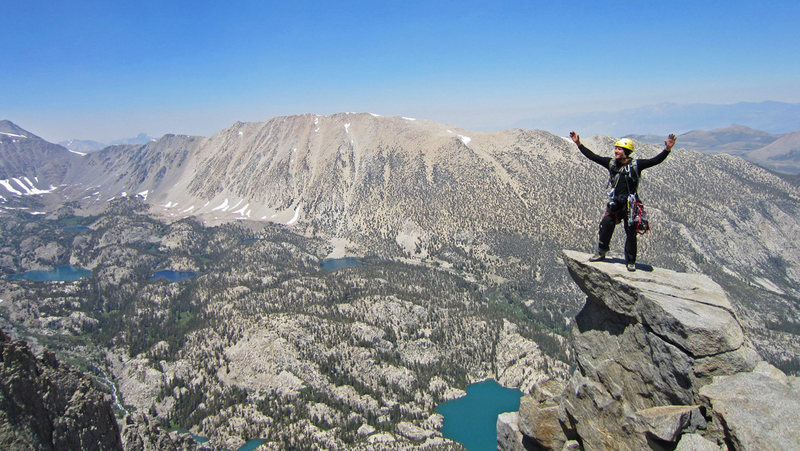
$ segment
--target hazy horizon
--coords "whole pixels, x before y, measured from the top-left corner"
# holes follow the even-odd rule
[[[0,45],[5,62],[0,78],[7,91],[0,102],[0,115],[52,142],[81,138],[106,142],[145,133],[158,138],[166,133],[210,136],[238,121],[263,121],[276,116],[311,113],[325,115],[349,111],[422,118],[480,132],[518,127],[519,122],[544,117],[619,111],[663,103],[729,104],[767,101],[800,103],[800,62],[790,56],[800,53],[800,34],[793,22],[800,14],[800,4],[776,1],[767,7],[746,2],[645,4],[580,2],[565,6],[518,1],[494,2],[352,2],[340,5],[315,2],[247,2],[232,4],[145,1],[127,5],[86,2],[55,3],[36,1],[15,5]]]

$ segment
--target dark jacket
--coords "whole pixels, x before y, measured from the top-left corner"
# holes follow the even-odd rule
[[[664,161],[670,152],[666,150],[664,150],[653,158],[646,159],[644,158],[635,160],[635,165],[631,163],[620,166],[610,157],[603,157],[596,154],[582,144],[578,147],[582,154],[591,160],[605,167],[609,172],[609,183],[611,190],[608,211],[616,210],[626,205],[629,194],[636,194],[642,171],[658,164]]]

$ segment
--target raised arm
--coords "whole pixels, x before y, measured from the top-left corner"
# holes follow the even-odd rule
[[[576,132],[572,131],[570,133],[570,137],[577,146],[582,154],[591,160],[607,168],[611,160],[611,157],[602,157],[594,153],[583,145],[582,144],[579,136]]]
[[[671,151],[677,139],[676,135],[671,133],[664,142],[665,146],[661,153],[652,158],[648,159],[638,159],[637,163],[639,170],[642,170],[656,165],[664,161],[667,157]]]

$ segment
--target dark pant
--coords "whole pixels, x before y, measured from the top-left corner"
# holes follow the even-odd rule
[[[626,263],[635,263],[637,252],[637,234],[635,228],[629,224],[626,210],[624,208],[615,212],[611,212],[607,211],[601,221],[599,227],[599,233],[598,250],[603,253],[608,252],[610,243],[616,224],[624,220],[624,229],[626,233],[625,250],[625,255]]]

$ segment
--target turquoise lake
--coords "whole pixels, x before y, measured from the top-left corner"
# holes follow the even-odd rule
[[[263,439],[250,439],[243,445],[234,451],[253,451],[267,441]],[[190,431],[183,429],[179,428],[175,430],[181,433],[188,433],[192,435],[192,437],[197,443],[202,444],[208,442],[209,440],[208,438],[192,434]]]
[[[466,389],[466,396],[445,402],[438,406],[437,412],[444,416],[442,431],[443,436],[460,443],[469,451],[488,451],[497,449],[496,421],[499,413],[518,411],[522,394],[519,390],[506,388],[502,386],[494,380],[491,379],[469,385]]]
[[[192,271],[183,271],[165,270],[161,270],[156,272],[149,280],[157,280],[163,278],[169,281],[174,282],[178,282],[197,276],[197,273]]]
[[[89,270],[88,270],[67,265],[57,267],[53,270],[47,271],[36,270],[7,276],[8,280],[23,279],[37,282],[56,281],[74,281],[91,274],[91,270]]]
[[[367,264],[355,258],[351,257],[344,257],[346,258],[328,259],[323,261],[320,265],[324,270],[329,271],[333,271],[339,269],[350,267],[359,266],[363,266]]]

